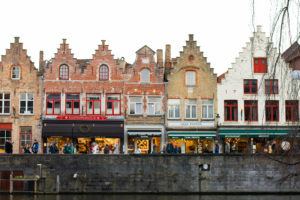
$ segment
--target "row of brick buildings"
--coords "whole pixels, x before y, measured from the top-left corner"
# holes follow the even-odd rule
[[[139,148],[143,154],[161,150],[168,140],[180,147],[181,153],[194,153],[213,152],[218,145],[221,152],[225,152],[224,145],[230,143],[230,150],[244,152],[250,144],[257,143],[258,152],[267,143],[288,134],[298,128],[299,114],[297,69],[299,60],[299,46],[297,42],[277,59],[278,55],[259,26],[257,31],[243,50],[232,67],[218,78],[191,35],[177,58],[171,58],[171,46],[166,44],[164,59],[162,49],[155,51],[145,45],[136,52],[136,61],[132,64],[127,63],[124,58],[115,59],[104,39],[90,59],[78,59],[74,57],[65,38],[52,60],[44,61],[42,51],[40,55],[39,71],[35,68],[18,37],[1,59],[0,124],[0,152],[4,151],[5,139],[11,139],[14,143],[13,153],[21,153],[25,144],[32,144],[33,139],[38,139],[44,152],[48,144],[56,141],[61,149],[68,141],[78,144],[79,152],[84,153],[88,152],[91,142],[97,142],[102,150],[107,143],[112,152],[134,153]]]

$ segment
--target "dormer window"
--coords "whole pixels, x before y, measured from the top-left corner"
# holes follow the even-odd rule
[[[144,83],[149,83],[150,81],[150,71],[147,69],[145,68],[141,71],[140,76],[140,81]]]
[[[20,74],[21,72],[20,67],[16,66],[14,66],[13,68],[12,66],[11,79],[16,80],[20,80]]]
[[[60,66],[59,71],[59,76],[60,80],[69,80],[69,69],[68,65],[64,64]]]
[[[101,65],[99,71],[99,80],[109,80],[109,70],[108,66],[104,65]]]

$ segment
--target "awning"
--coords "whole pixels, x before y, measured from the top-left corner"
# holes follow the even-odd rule
[[[172,139],[182,139],[180,138],[187,139],[215,139],[216,137],[216,132],[214,131],[210,131],[208,132],[168,132],[168,137]]]
[[[161,130],[128,130],[127,132],[129,137],[142,137],[146,138],[151,137],[161,137],[161,133],[162,134]]]
[[[288,134],[292,134],[296,132],[295,131],[297,132],[297,130],[287,129],[224,129],[222,130],[223,129],[219,130],[219,136],[222,138],[265,138],[284,137],[288,135]]]
[[[102,121],[97,121],[63,120],[44,120],[43,123],[42,133],[42,137],[71,137],[75,138],[86,137],[99,137],[120,138],[124,138],[124,121],[108,121],[110,120]]]

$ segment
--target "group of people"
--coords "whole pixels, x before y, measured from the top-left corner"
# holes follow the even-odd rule
[[[101,153],[108,154],[119,154],[119,147],[118,142],[115,147],[113,145],[109,145],[107,144],[103,147],[99,147],[99,144],[96,142],[92,142],[90,146],[89,152],[92,154],[97,154]]]
[[[29,144],[25,144],[25,146],[23,148],[23,152],[26,154],[30,154],[32,153],[37,154],[39,150],[39,144],[37,140],[35,138],[31,148]],[[13,142],[11,142],[8,138],[5,143],[5,153],[11,154],[13,151]]]

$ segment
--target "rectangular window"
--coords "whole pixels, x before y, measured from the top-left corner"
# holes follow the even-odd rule
[[[187,86],[195,86],[196,84],[196,72],[194,71],[186,71],[185,74],[186,78],[185,76],[185,82]]]
[[[46,104],[47,108],[46,113],[48,115],[55,115],[60,114],[61,110],[61,98],[60,94],[47,94]]]
[[[24,148],[27,143],[30,149],[31,152],[31,150],[30,146],[31,148],[32,136],[32,127],[20,127],[20,142],[19,149],[20,147],[19,151],[20,153],[24,153]]]
[[[10,114],[10,94],[8,93],[0,93],[0,114]]]
[[[106,97],[106,114],[109,115],[120,115],[121,113],[121,95],[119,94],[108,94]]]
[[[100,115],[101,113],[101,94],[87,94],[86,100],[86,104],[87,108],[86,109],[87,111],[87,115]]]
[[[33,94],[29,93],[24,93],[20,94],[20,114],[28,115],[32,115],[33,114],[33,110],[34,100]]]
[[[214,104],[213,100],[202,100],[202,119],[213,119],[214,117],[214,109],[213,102]]]
[[[180,118],[180,99],[169,99],[168,102],[168,118],[171,119],[176,119]]]
[[[255,100],[245,100],[244,103],[245,119],[245,121],[258,121],[258,102]]]
[[[274,79],[270,80],[265,80],[265,93],[268,94],[278,94],[278,80]]]
[[[161,98],[159,97],[149,97],[148,100],[148,115],[160,115],[161,113]]]
[[[130,103],[130,110],[129,114],[132,115],[141,115],[143,112],[143,108],[142,97],[129,97]]]
[[[267,100],[265,104],[266,108],[265,106],[266,113],[266,121],[279,121],[279,101],[277,101]]]
[[[66,94],[66,112],[65,110],[66,115],[79,115],[80,113],[80,94]]]
[[[254,58],[254,73],[267,73],[267,59],[265,58]]]
[[[237,100],[226,100],[225,99],[224,104],[225,118],[224,116],[225,121],[237,121],[238,119],[238,105]]]
[[[0,153],[4,153],[5,151],[5,143],[8,138],[11,142],[11,131],[9,130],[0,130]]]
[[[196,119],[197,117],[197,100],[186,100],[185,104],[186,110],[186,114],[185,118],[188,119]]]
[[[298,109],[299,105],[298,100],[288,100],[286,101],[285,101],[286,117],[286,121],[299,121],[299,111]]]
[[[251,80],[247,79],[249,80],[244,80],[244,94],[257,94],[257,80],[255,79],[249,79]]]

